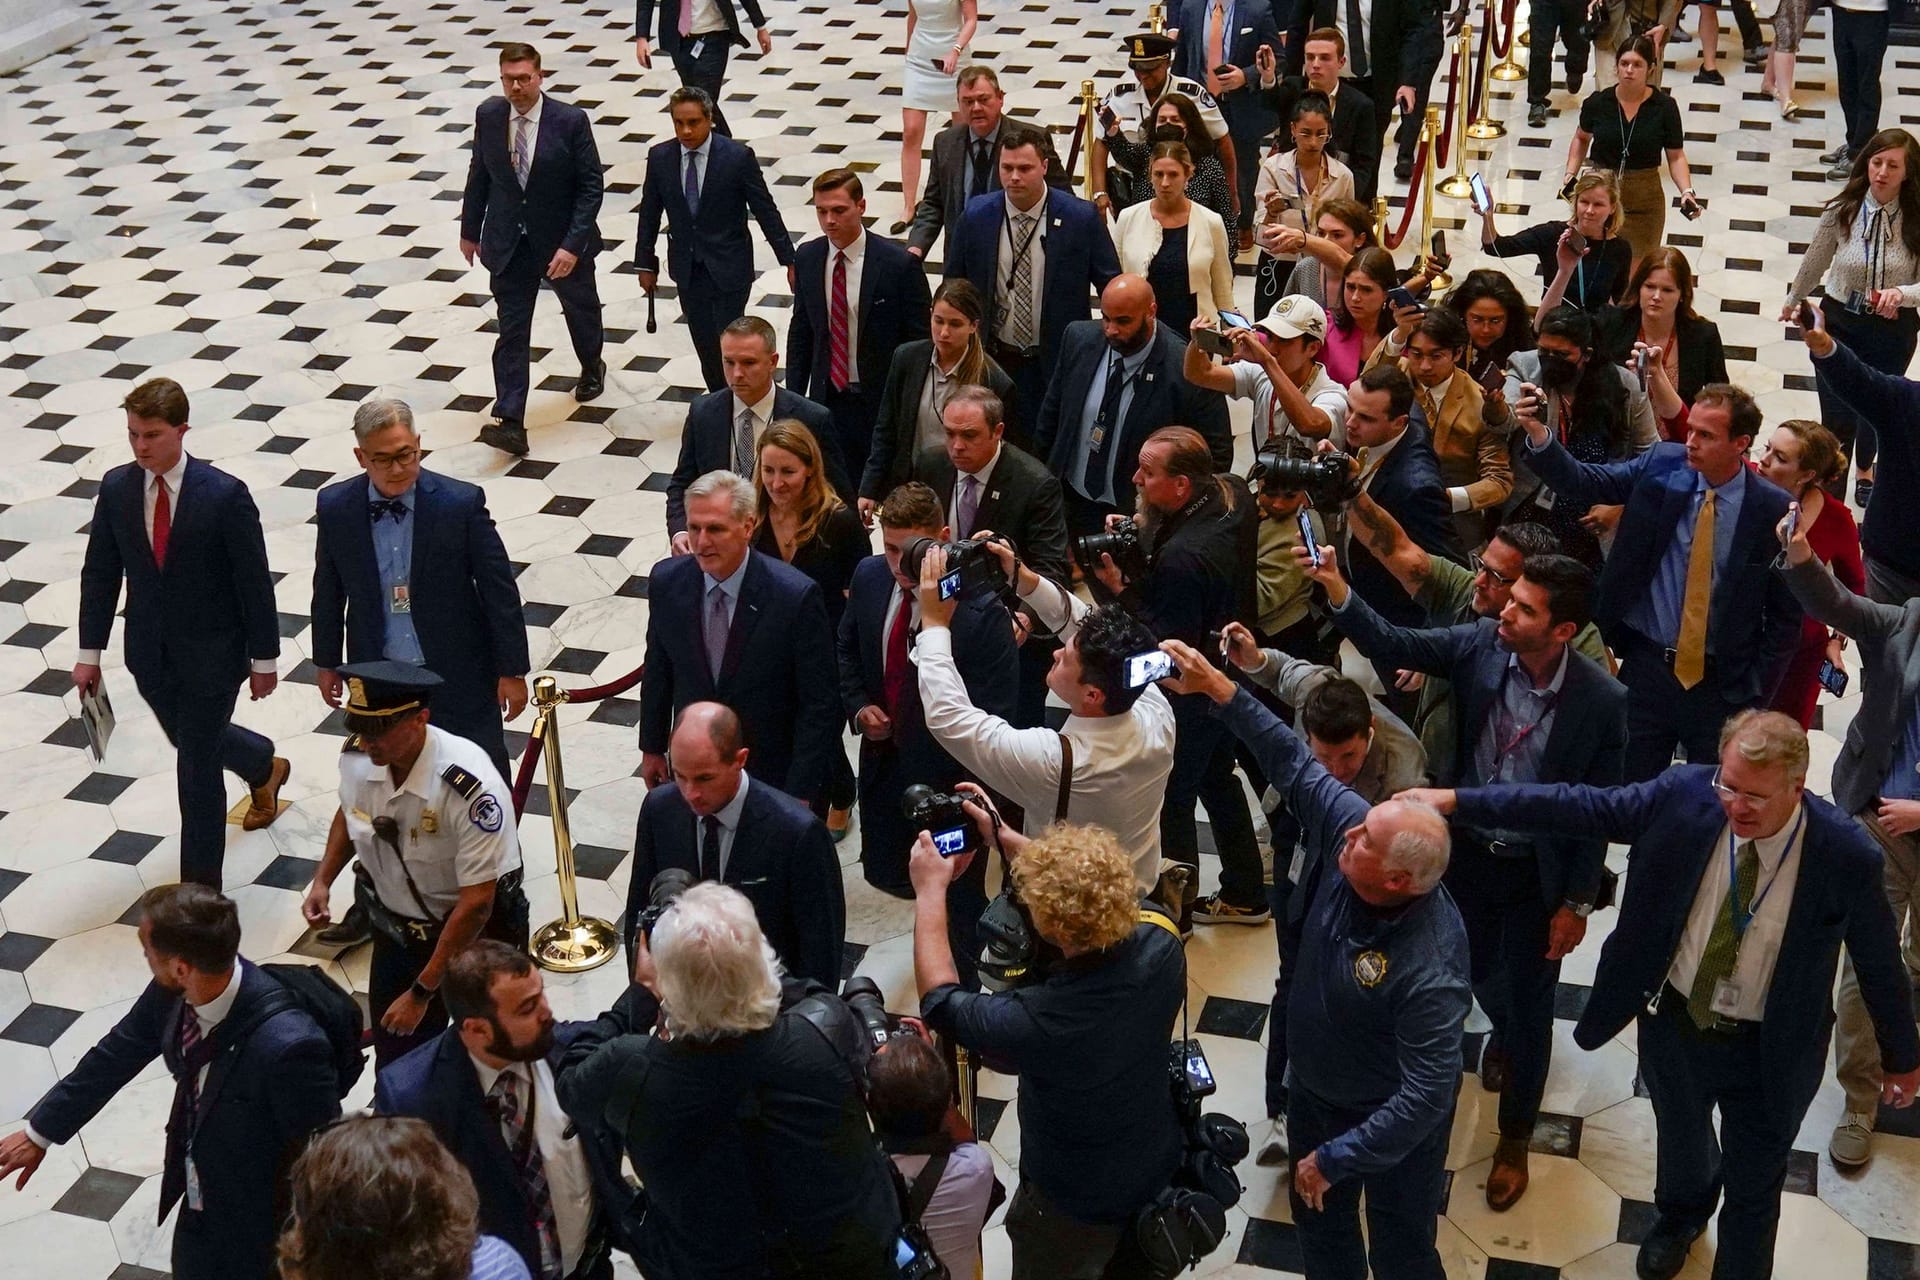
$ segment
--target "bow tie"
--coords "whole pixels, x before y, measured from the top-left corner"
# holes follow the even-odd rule
[[[370,500],[369,507],[371,519],[376,524],[382,517],[390,515],[396,523],[402,522],[408,513],[406,504],[399,499]]]

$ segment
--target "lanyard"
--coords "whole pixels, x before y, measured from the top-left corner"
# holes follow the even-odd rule
[[[1586,289],[1584,281],[1584,258],[1576,263],[1576,285],[1577,295],[1580,300],[1576,305],[1583,311],[1587,310],[1587,302]]]
[[[1040,212],[1036,211],[1030,215],[1033,219],[1025,237],[1015,248],[1008,265],[1008,279],[1010,284],[1028,254],[1035,236],[1039,233],[1041,218]],[[1013,235],[1011,229],[1011,216],[1005,203],[1003,201],[1003,230],[1009,245],[1013,246]]]
[[[1496,743],[1492,766],[1486,783],[1490,785],[1496,783],[1499,779],[1505,760],[1554,714],[1561,692],[1557,690],[1548,695],[1536,720],[1522,727],[1502,746],[1498,744],[1499,725],[1497,716],[1494,723]]]
[[[1784,867],[1787,859],[1793,852],[1795,841],[1805,820],[1805,810],[1803,805],[1800,814],[1783,850],[1780,862],[1764,888],[1759,891],[1743,913],[1739,907],[1738,900],[1736,851],[1736,839],[1730,824],[1728,831],[1729,899],[1729,911],[1736,939],[1741,939]]]
[[[1615,98],[1617,115],[1622,136],[1621,154],[1618,167],[1622,173],[1629,169],[1629,156],[1633,132],[1637,127],[1640,111],[1652,100],[1651,95],[1641,103],[1630,125],[1627,119],[1616,89]]]

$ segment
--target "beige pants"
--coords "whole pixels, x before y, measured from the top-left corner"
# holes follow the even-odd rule
[[[1882,1078],[1879,1046],[1850,959],[1844,956],[1837,995],[1834,1046],[1836,1076],[1847,1096],[1847,1111],[1873,1115],[1877,1110]],[[1920,879],[1920,835],[1894,836],[1886,832],[1870,809],[1857,818],[1882,849],[1884,858],[1884,886],[1902,942],[1902,951],[1909,974],[1920,980],[1920,919],[1914,918],[1920,907],[1915,898]]]

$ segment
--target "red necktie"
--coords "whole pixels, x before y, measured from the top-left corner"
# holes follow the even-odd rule
[[[170,501],[168,488],[164,479],[156,479],[157,492],[154,511],[151,541],[156,566],[164,569],[170,534]]]
[[[844,251],[836,251],[831,280],[832,284],[830,307],[830,377],[833,387],[838,391],[844,391],[850,381],[848,373],[848,306],[846,282],[846,260]]]
[[[884,657],[883,676],[883,695],[887,704],[885,709],[890,719],[898,719],[900,709],[907,696],[911,677],[908,656],[912,600],[902,591],[892,626],[889,631]]]

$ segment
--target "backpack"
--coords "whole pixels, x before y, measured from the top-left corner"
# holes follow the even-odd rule
[[[261,972],[274,980],[279,989],[270,995],[252,1026],[289,1009],[306,1012],[319,1027],[330,1047],[339,1097],[344,1098],[358,1080],[365,1067],[363,1046],[366,1019],[354,998],[319,967],[296,963],[274,963],[257,965]]]

